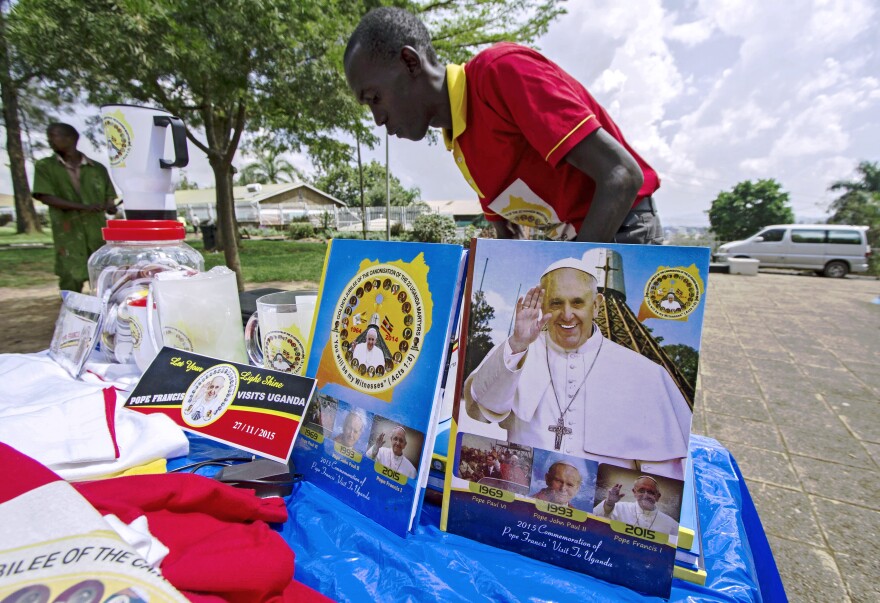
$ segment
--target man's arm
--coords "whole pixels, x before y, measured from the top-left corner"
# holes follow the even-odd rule
[[[492,224],[495,230],[497,240],[498,239],[524,239],[525,237],[522,227],[515,223],[510,222],[505,219],[502,219],[497,221],[493,221]]]
[[[385,437],[384,432],[380,432],[374,444],[367,450],[366,455],[369,458],[375,460],[377,453],[384,443]]]
[[[640,166],[624,146],[603,129],[599,128],[573,147],[564,160],[591,178],[596,184],[592,203],[577,236],[576,241],[611,242],[631,208],[643,183],[644,177]]]
[[[606,517],[610,517],[614,510],[615,505],[625,495],[620,492],[622,485],[618,483],[608,490],[605,500],[595,507],[594,514]]]
[[[48,206],[67,211],[82,211],[95,213],[105,211],[104,207],[98,205],[94,206],[90,206],[79,202],[71,201],[52,195],[41,193],[36,193],[32,196]]]

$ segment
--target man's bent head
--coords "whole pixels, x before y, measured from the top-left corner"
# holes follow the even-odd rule
[[[426,69],[439,69],[439,64],[427,29],[418,18],[405,10],[389,7],[373,9],[363,17],[348,41],[344,56],[344,67],[347,80],[358,102],[369,107],[377,125],[386,127],[388,134],[412,140],[424,139],[436,110],[434,106],[438,101],[437,92],[426,75]]]

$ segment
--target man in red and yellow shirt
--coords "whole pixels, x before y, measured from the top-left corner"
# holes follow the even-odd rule
[[[439,64],[426,28],[416,17],[400,9],[386,7],[373,10],[363,18],[349,40],[344,57],[346,77],[359,102],[369,105],[377,125],[385,125],[391,135],[420,141],[431,127],[442,128],[445,142],[466,180],[478,195],[485,214],[501,238],[522,238],[522,225],[540,229],[551,239],[627,243],[662,243],[662,232],[651,195],[660,187],[657,173],[632,150],[609,115],[577,80],[534,50],[506,42],[487,48],[463,66]]]

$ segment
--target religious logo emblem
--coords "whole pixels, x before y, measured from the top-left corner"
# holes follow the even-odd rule
[[[121,111],[117,111],[103,117],[103,125],[106,139],[108,143],[108,155],[110,163],[112,167],[125,167],[124,161],[128,156],[132,148],[132,140],[131,127],[126,121]]]
[[[165,346],[176,348],[184,351],[191,352],[194,350],[193,344],[188,335],[178,328],[169,326],[163,328],[163,341]]]
[[[279,330],[269,331],[265,338],[263,353],[267,364],[275,370],[290,373],[301,373],[304,365],[305,349],[301,339],[285,331]]]
[[[644,305],[656,318],[675,319],[684,319],[698,307],[703,294],[703,283],[695,269],[660,267],[646,284]]]
[[[239,372],[232,364],[219,364],[202,373],[189,387],[186,392],[181,407],[181,414],[185,423],[193,427],[201,427],[209,425],[219,419],[226,411],[237,394],[239,385]]]
[[[418,357],[421,349],[419,344],[426,332],[424,296],[416,280],[402,267],[392,264],[376,264],[362,269],[345,286],[335,307],[334,326],[331,336],[334,363],[347,384],[367,393],[377,394],[392,388],[410,372]]]

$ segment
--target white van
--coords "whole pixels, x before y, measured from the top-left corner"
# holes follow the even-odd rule
[[[867,226],[819,224],[785,224],[767,226],[756,234],[742,241],[735,241],[721,245],[715,255],[716,261],[725,262],[730,258],[752,258],[760,261],[760,267],[787,268],[813,270],[825,276],[839,278],[851,272],[855,273],[866,272],[871,249],[867,242]]]

